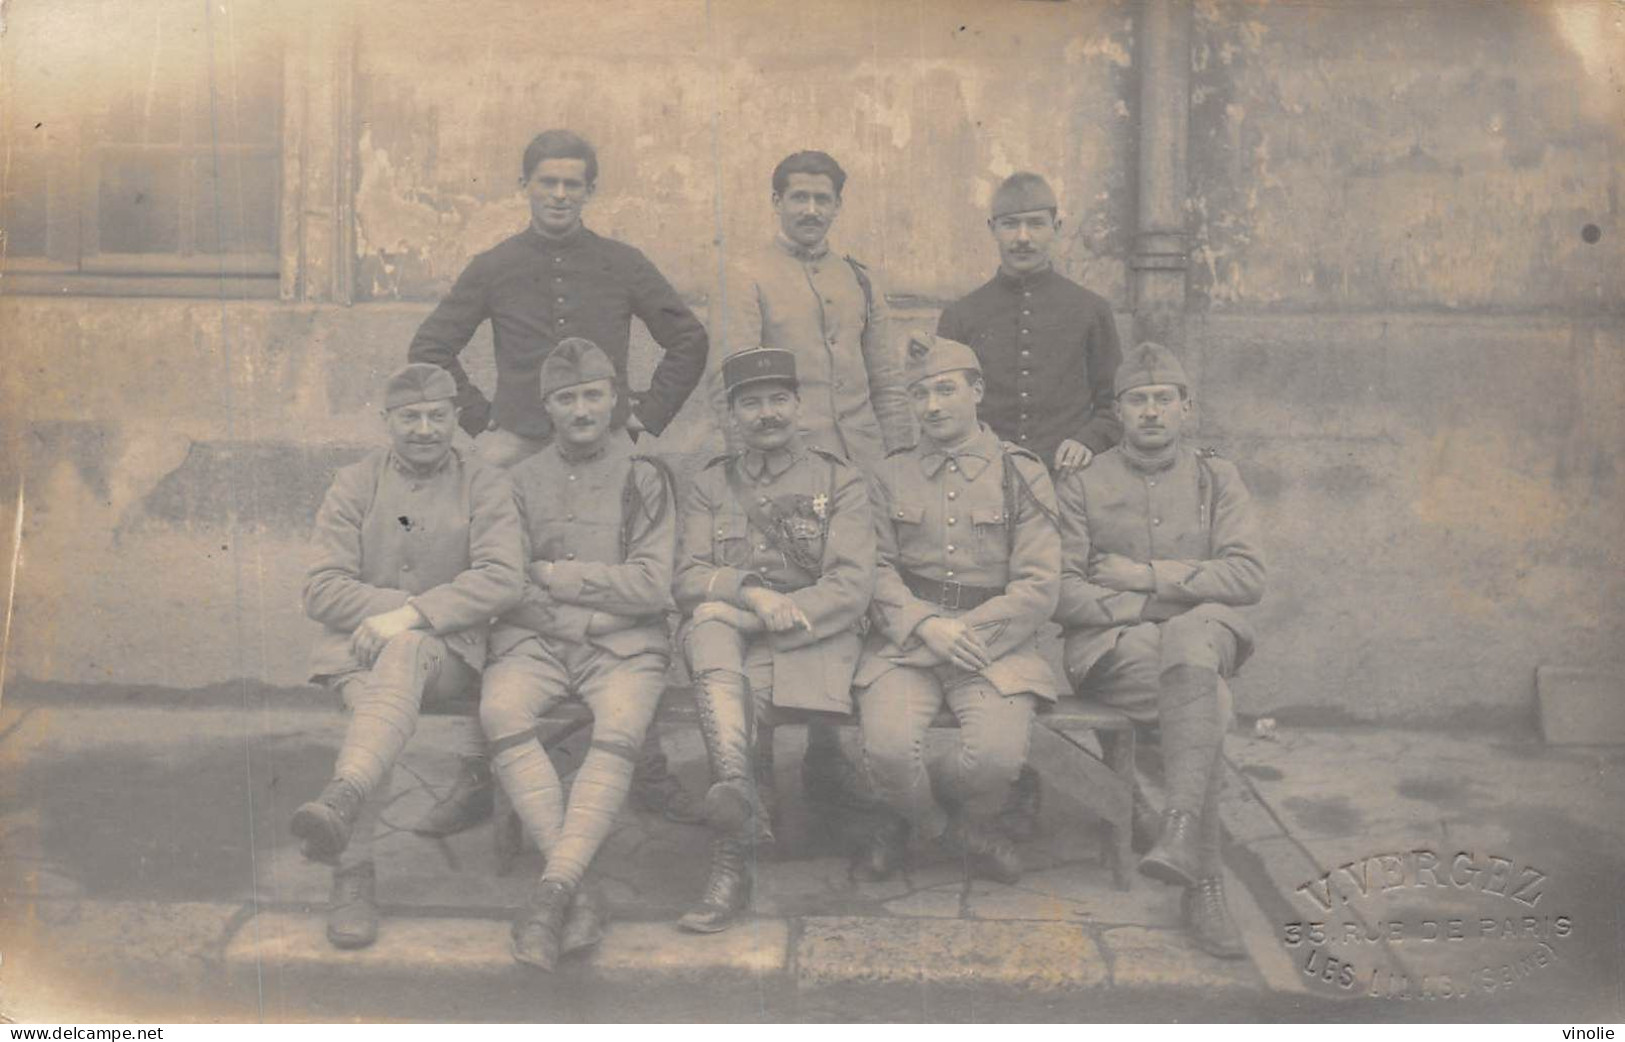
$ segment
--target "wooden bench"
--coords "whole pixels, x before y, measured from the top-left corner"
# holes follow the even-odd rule
[[[1075,797],[1097,818],[1103,860],[1119,890],[1130,890],[1134,872],[1130,846],[1133,786],[1135,774],[1135,731],[1132,721],[1122,713],[1087,699],[1069,695],[1040,710],[1032,735],[1029,761],[1046,781]],[[570,699],[549,712],[538,727],[542,743],[554,760],[562,778],[572,773],[584,754],[593,716],[584,703]],[[496,852],[499,873],[506,873],[523,845],[517,824],[498,785]],[[697,713],[690,690],[672,687],[663,698],[656,723],[697,725]],[[933,724],[934,729],[957,729],[957,720],[945,709]],[[1092,734],[1102,749],[1098,755],[1087,741]]]

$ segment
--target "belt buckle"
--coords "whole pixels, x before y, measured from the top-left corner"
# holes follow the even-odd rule
[[[962,584],[955,580],[947,580],[942,583],[940,605],[951,610],[959,610],[961,606]]]

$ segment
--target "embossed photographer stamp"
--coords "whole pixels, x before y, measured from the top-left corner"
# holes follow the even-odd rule
[[[1552,899],[1549,874],[1535,864],[1499,853],[1468,850],[1443,851],[1421,848],[1364,855],[1299,885],[1291,896],[1304,917],[1283,923],[1280,938],[1311,987],[1318,991],[1379,1000],[1434,1001],[1496,995],[1531,983],[1561,967],[1577,928],[1574,917]]]

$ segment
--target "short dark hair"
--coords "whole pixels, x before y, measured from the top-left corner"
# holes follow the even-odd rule
[[[551,129],[538,134],[525,149],[522,162],[522,180],[528,181],[535,168],[543,161],[549,159],[578,159],[584,161],[586,181],[590,185],[594,184],[598,175],[598,163],[595,149],[584,137],[572,131],[564,129]]]
[[[787,188],[790,175],[795,173],[829,176],[838,199],[842,194],[847,174],[837,161],[825,152],[809,150],[795,153],[782,160],[775,168],[772,175],[772,188],[775,195],[782,195]]]

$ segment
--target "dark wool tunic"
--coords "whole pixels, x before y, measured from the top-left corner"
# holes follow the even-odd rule
[[[998,436],[1038,455],[1051,468],[1061,440],[1075,439],[1099,454],[1117,443],[1122,432],[1113,408],[1113,380],[1122,356],[1112,309],[1104,299],[1049,269],[1019,279],[1000,270],[989,282],[943,310],[937,333],[971,346],[981,362],[987,391],[978,415]]]
[[[540,402],[540,368],[559,340],[572,336],[587,338],[607,353],[616,368],[618,389],[617,422],[631,410],[651,433],[659,435],[703,376],[708,349],[707,331],[653,264],[637,248],[598,235],[583,227],[560,239],[549,239],[531,227],[472,259],[447,296],[420,327],[409,348],[409,361],[434,363],[447,369],[457,382],[463,423],[471,434],[485,429],[489,414],[500,428],[535,439],[550,436],[552,426]],[[497,376],[494,409],[470,380],[457,358],[480,324],[489,318],[492,324]],[[626,383],[631,317],[640,318],[664,353],[652,376],[649,391],[634,402]]]

